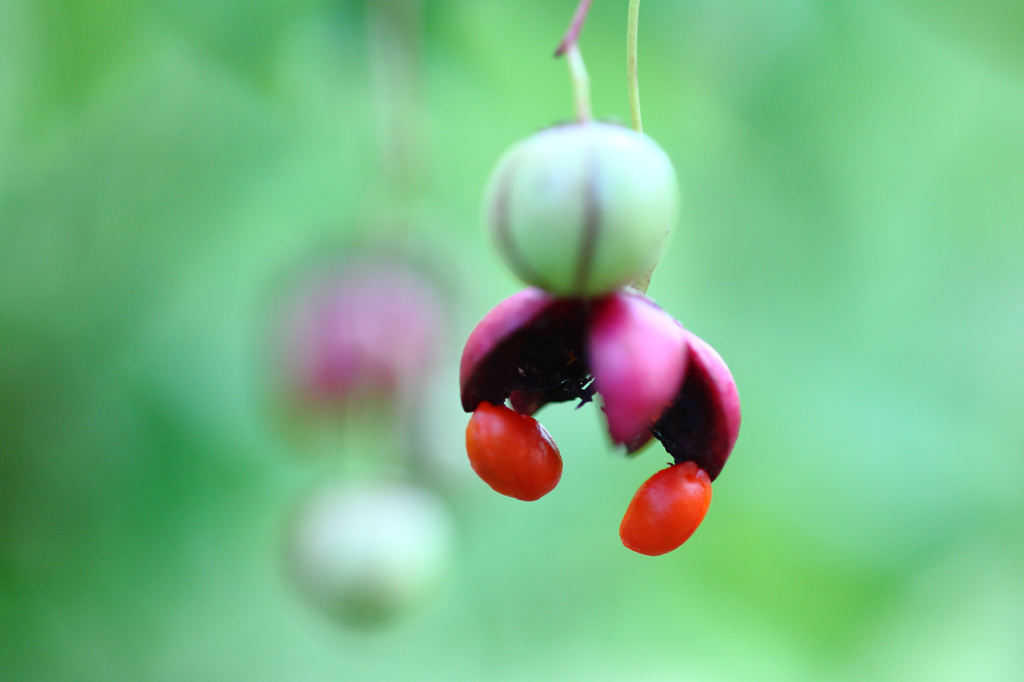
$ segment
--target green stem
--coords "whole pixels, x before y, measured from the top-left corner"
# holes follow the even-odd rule
[[[581,53],[577,44],[573,42],[565,51],[572,83],[577,119],[581,122],[586,122],[592,119],[589,78]]]
[[[631,117],[633,129],[639,133],[643,132],[640,104],[637,58],[637,50],[640,0],[630,0],[628,11],[627,36],[627,80]]]
[[[580,0],[569,26],[555,52],[555,56],[566,56],[572,84],[577,117],[580,122],[590,121],[592,117],[589,77],[578,44],[578,39],[591,4],[593,0]]]

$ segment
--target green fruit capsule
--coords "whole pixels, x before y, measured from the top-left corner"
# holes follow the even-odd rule
[[[303,502],[289,531],[287,557],[297,585],[310,601],[329,616],[352,626],[368,626],[385,623],[407,613],[438,590],[447,572],[453,549],[454,535],[453,522],[445,505],[431,493],[415,485],[380,481],[349,484],[330,483]]]
[[[485,222],[501,258],[523,281],[561,296],[596,296],[609,293],[648,274],[657,262],[664,239],[676,219],[679,205],[678,182],[671,162],[663,150],[648,137],[618,125],[594,122],[555,126],[541,131],[514,146],[501,158],[491,176],[485,196]]]

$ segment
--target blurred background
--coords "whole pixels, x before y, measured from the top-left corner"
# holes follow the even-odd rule
[[[640,73],[645,129],[674,159],[685,196],[685,217],[652,282],[650,295],[723,354],[743,398],[744,426],[704,524],[682,549],[654,560],[626,551],[616,533],[632,492],[667,460],[657,445],[629,463],[610,448],[593,407],[549,406],[540,416],[561,447],[566,469],[558,489],[535,504],[503,498],[474,477],[465,457],[456,370],[461,345],[480,316],[520,286],[497,262],[479,226],[480,196],[493,162],[514,141],[573,113],[565,65],[551,57],[576,5],[573,0],[209,0],[4,0],[0,5],[0,669],[5,680],[1022,680],[1024,664],[1024,3],[1009,0],[645,0],[640,16]],[[410,268],[436,305],[421,377],[378,398],[325,407],[297,395],[287,378],[289,333],[309,281],[380,261]],[[396,552],[384,553],[404,591],[377,618],[350,617],[324,607],[298,568],[317,561],[316,528],[400,508],[425,530],[394,513]],[[626,1],[597,0],[582,36],[597,116],[629,121],[624,56]],[[391,491],[355,505],[346,489]],[[383,338],[405,335],[402,320],[389,319]]]

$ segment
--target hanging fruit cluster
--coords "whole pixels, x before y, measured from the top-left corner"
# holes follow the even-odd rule
[[[644,482],[631,501],[619,529],[625,547],[646,555],[669,553],[688,539],[703,520],[711,500],[711,482],[718,476],[737,439],[741,412],[735,383],[722,357],[643,294],[679,208],[678,180],[667,154],[640,130],[634,52],[631,56],[631,102],[636,130],[590,120],[587,77],[576,43],[590,1],[583,0],[558,53],[567,54],[576,94],[578,122],[546,128],[514,146],[498,162],[485,192],[484,220],[500,259],[530,287],[499,304],[473,330],[464,348],[459,374],[463,409],[472,414],[465,439],[472,469],[497,492],[523,500],[536,500],[555,488],[563,471],[560,454],[550,435],[532,416],[547,403],[577,400],[586,403],[599,393],[612,440],[633,454],[654,438],[660,441],[675,463]],[[631,5],[631,49],[635,49],[635,14]]]

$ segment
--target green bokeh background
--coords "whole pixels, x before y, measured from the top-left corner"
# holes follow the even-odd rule
[[[500,497],[473,478],[462,451],[455,364],[461,343],[482,313],[520,286],[498,264],[478,224],[479,200],[490,167],[508,144],[573,112],[564,64],[550,58],[575,5],[571,0],[425,0],[420,54],[426,171],[420,193],[400,210],[412,222],[399,230],[378,158],[364,1],[0,1],[0,672],[4,680],[1024,680],[1024,4],[1011,0],[645,0],[641,13],[640,62],[645,129],[672,157],[683,185],[686,217],[652,281],[651,296],[724,355],[743,397],[744,427],[704,525],[680,551],[652,560],[623,550],[615,531],[632,492],[666,460],[658,447],[629,463],[610,450],[593,408],[550,407],[541,414],[565,455],[565,476],[554,493],[532,505]],[[460,537],[451,575],[435,599],[387,628],[359,632],[334,625],[305,603],[280,575],[280,528],[297,495],[332,469],[278,429],[264,396],[273,294],[310,254],[384,237],[406,241],[451,295],[450,346],[435,388],[423,394],[422,454],[445,461],[420,478],[452,507]],[[597,0],[582,39],[597,115],[629,120],[624,69],[625,1]],[[338,459],[374,457],[374,428],[338,445]]]

